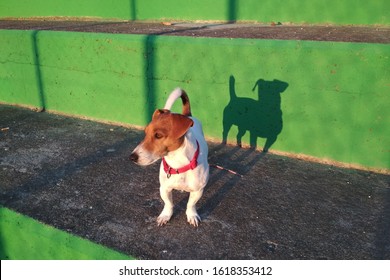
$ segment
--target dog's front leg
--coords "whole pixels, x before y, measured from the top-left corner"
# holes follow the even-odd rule
[[[164,207],[163,210],[157,219],[158,226],[162,226],[166,224],[170,219],[173,213],[173,207],[172,190],[168,190],[167,188],[161,186],[160,189],[160,195],[164,203]]]
[[[198,226],[201,219],[196,210],[196,204],[199,200],[201,197],[203,193],[203,189],[202,189],[198,191],[191,192],[189,198],[187,205],[186,216],[187,214],[187,222],[196,227]]]

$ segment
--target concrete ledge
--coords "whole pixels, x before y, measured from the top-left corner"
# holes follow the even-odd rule
[[[258,39],[289,40],[321,41],[342,42],[369,43],[379,43],[390,44],[390,27],[319,25],[320,26],[306,25],[277,24],[245,23],[185,22],[155,22],[133,21],[113,21],[70,19],[65,20],[61,19],[52,20],[48,19],[41,20],[33,19],[22,19],[4,20],[0,20],[0,29],[23,30],[39,30],[89,32],[98,33],[131,34],[173,36],[198,37],[225,38]]]
[[[207,137],[220,142],[224,136],[231,143],[235,143],[239,128],[247,134],[241,139],[244,145],[263,147],[266,139],[270,139],[271,151],[305,156],[386,172],[390,166],[389,160],[390,132],[388,108],[389,72],[389,44],[270,40],[178,37],[168,36],[36,31],[0,30],[0,80],[1,84],[0,101],[5,103],[26,105],[78,116],[142,126],[147,123],[155,109],[163,105],[168,94],[174,87],[181,86],[189,93],[195,115],[202,119]]]
[[[0,18],[9,17],[19,18],[24,17],[86,17],[128,20],[176,20],[197,21],[201,20],[274,22],[283,22],[325,24],[335,24],[340,25],[353,24],[357,25],[390,24],[390,13],[388,1],[384,0],[367,1],[363,0],[319,0],[315,1],[309,0],[292,0],[288,1],[274,0],[212,0],[199,0],[195,1],[167,0],[163,1],[157,0],[101,0],[97,2],[93,0],[83,0],[82,2],[75,0],[22,0],[16,1],[4,0],[0,5]]]

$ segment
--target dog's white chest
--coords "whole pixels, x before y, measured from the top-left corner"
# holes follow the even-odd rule
[[[161,187],[166,188],[164,189],[170,190],[174,189],[179,191],[183,191],[190,192],[199,190],[202,185],[197,177],[195,170],[191,170],[181,174],[173,174],[169,176],[164,172],[163,167],[161,167],[160,170],[160,183]]]

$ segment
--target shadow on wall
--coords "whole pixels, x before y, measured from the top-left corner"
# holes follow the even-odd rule
[[[150,122],[154,111],[157,105],[156,103],[157,95],[156,82],[155,72],[156,64],[155,60],[156,54],[156,41],[159,35],[173,34],[184,31],[192,30],[196,30],[206,28],[206,25],[201,27],[193,27],[182,30],[176,31],[177,30],[169,31],[159,32],[148,35],[145,37],[144,46],[144,74],[145,108],[146,106],[145,115],[145,121],[146,123]],[[237,11],[238,7],[237,0],[226,0],[226,20],[230,23],[236,22],[237,16]],[[130,10],[129,19],[132,20],[138,20],[138,14],[137,0],[129,0],[129,6]]]
[[[230,23],[235,23],[237,19],[237,11],[238,7],[236,1],[238,0],[227,0],[227,21]]]
[[[281,104],[281,93],[287,89],[288,83],[279,80],[267,81],[260,79],[256,82],[252,90],[258,89],[258,100],[247,98],[237,97],[235,90],[235,80],[234,76],[230,76],[229,84],[230,100],[223,112],[223,144],[226,144],[229,131],[234,124],[238,127],[237,141],[237,145],[242,146],[242,137],[245,135],[246,131],[250,131],[250,147],[254,149],[257,147],[257,137],[266,138],[265,144],[263,148],[263,152],[267,152],[271,146],[275,143],[278,135],[282,130],[283,126]]]
[[[36,31],[33,31],[31,36],[32,44],[33,56],[33,60],[35,67],[35,74],[36,78],[39,101],[39,107],[40,111],[45,111],[46,107],[46,102],[44,93],[42,75],[40,67],[40,54],[38,46],[38,35],[39,31],[35,30]]]
[[[137,10],[136,4],[136,0],[129,0],[130,2],[129,1],[130,13],[130,20],[134,20],[133,21],[137,20],[137,15],[136,8]]]
[[[155,73],[155,57],[156,53],[155,41],[158,37],[151,35],[145,36],[144,47],[144,86],[146,107],[145,114],[145,119],[146,123],[150,122],[154,111],[156,108],[156,96]]]

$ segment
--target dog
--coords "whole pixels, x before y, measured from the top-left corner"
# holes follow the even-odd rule
[[[130,159],[137,164],[142,166],[146,166],[151,164],[162,158],[159,174],[160,190],[160,194],[165,206],[157,219],[158,226],[162,226],[166,224],[172,216],[174,206],[172,196],[172,190],[186,191],[190,193],[186,211],[187,221],[191,225],[197,228],[201,219],[196,210],[196,204],[202,196],[205,187],[209,179],[208,148],[203,132],[201,122],[192,116],[189,98],[185,91],[177,87],[169,96],[163,109],[157,109],[153,114],[151,122],[145,127],[145,137],[130,155]],[[182,114],[173,113],[170,111],[173,104],[180,96],[182,103]]]

